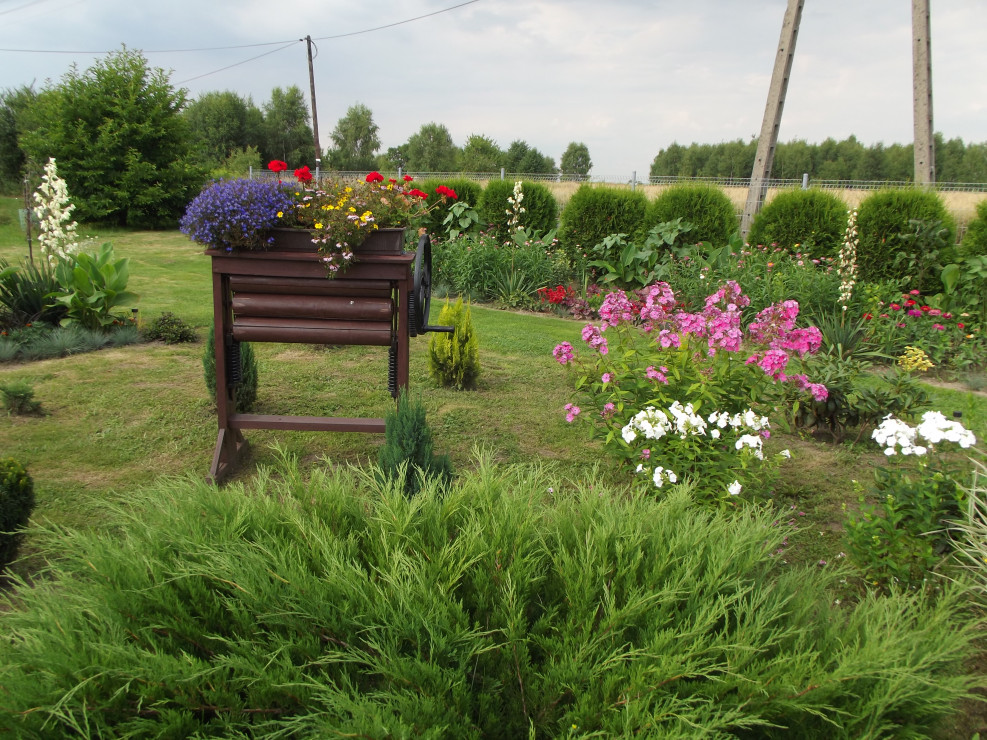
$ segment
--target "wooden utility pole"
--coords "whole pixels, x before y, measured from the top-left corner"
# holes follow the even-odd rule
[[[315,87],[312,48],[312,40],[310,34],[304,38],[307,43],[308,65],[310,81],[312,120],[314,136],[315,159],[317,171],[321,164],[321,149],[319,137],[319,130],[317,114],[316,93]]]
[[[779,132],[782,113],[794,56],[795,47],[803,8],[804,0],[789,0],[784,18],[766,106],[747,198],[741,221],[741,235],[746,237],[754,218],[764,201],[767,189],[766,182],[770,175]]]
[[[27,242],[29,253],[29,261],[33,264],[32,224],[32,217],[31,192],[29,178],[25,177],[23,184],[24,205],[25,215],[25,225]]]
[[[914,126],[914,180],[916,184],[931,185],[935,183],[935,153],[933,121],[931,66],[931,38],[930,5],[929,0],[912,0],[913,72]]]

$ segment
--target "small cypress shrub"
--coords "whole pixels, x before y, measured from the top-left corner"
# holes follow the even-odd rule
[[[447,179],[432,178],[421,181],[416,181],[411,184],[428,194],[427,203],[431,204],[440,197],[435,192],[437,187],[444,185],[454,190],[457,196],[456,201],[447,201],[445,207],[440,207],[430,212],[422,224],[432,236],[445,234],[443,224],[449,209],[453,203],[462,202],[466,203],[475,209],[479,203],[483,189],[479,183],[465,178]]]
[[[419,399],[411,399],[403,387],[400,392],[395,409],[385,416],[385,443],[379,454],[379,465],[384,479],[399,480],[403,474],[404,492],[410,497],[418,493],[424,480],[438,478],[443,486],[451,479],[452,471],[450,459],[445,455],[437,456],[433,454],[433,444],[431,431],[427,424],[425,410]]]
[[[799,251],[806,252],[814,257],[835,256],[839,251],[847,222],[847,203],[831,192],[815,188],[807,190],[795,189],[779,193],[755,217],[747,238],[749,243],[755,245],[769,245],[774,243],[786,249],[793,250],[799,244]]]
[[[937,193],[922,189],[883,190],[878,191],[864,199],[859,206],[857,219],[859,238],[857,249],[858,274],[860,280],[871,281],[899,278],[906,267],[902,266],[898,270],[894,267],[895,259],[903,245],[899,236],[911,232],[909,220],[941,221],[946,229],[945,242],[951,245],[955,243],[955,222]]]
[[[165,312],[149,322],[142,333],[146,341],[155,341],[159,340],[169,344],[196,342],[198,338],[193,328],[180,318],[170,312]]]
[[[642,231],[646,231],[654,226],[680,218],[693,226],[688,236],[694,243],[708,242],[716,246],[723,246],[738,229],[737,210],[725,193],[718,187],[705,184],[679,183],[664,189],[648,206],[643,220]]]
[[[17,381],[6,384],[0,384],[0,393],[3,397],[4,406],[8,413],[16,415],[41,415],[41,403],[34,399],[34,391],[31,385],[26,381]]]
[[[0,459],[0,572],[4,569],[15,559],[21,538],[20,530],[27,524],[35,505],[35,498],[32,479],[23,466],[12,458]]]
[[[251,344],[241,341],[240,346],[241,372],[241,381],[236,387],[236,404],[235,409],[237,413],[245,413],[251,410],[256,402],[258,381],[258,371],[256,359]],[[216,402],[215,332],[211,327],[209,333],[203,358],[204,379],[212,401]]]
[[[962,256],[970,256],[987,255],[987,199],[979,202],[976,206],[976,216],[968,225],[962,241]]]
[[[455,327],[453,333],[433,333],[429,341],[429,358],[430,374],[440,385],[463,390],[475,388],[480,371],[478,352],[478,340],[472,323],[470,309],[460,297],[455,304],[450,304],[447,299],[440,312],[438,319],[439,325]]]
[[[562,246],[571,262],[577,262],[594,247],[610,235],[620,233],[635,234],[643,223],[648,203],[643,193],[610,187],[603,187],[583,184],[574,193],[562,211],[558,236]]]
[[[542,183],[522,181],[522,206],[525,210],[521,217],[521,225],[530,232],[538,232],[544,234],[558,227],[558,203],[551,191]],[[491,180],[483,191],[478,209],[481,223],[487,224],[488,228],[498,239],[504,240],[510,237],[508,224],[511,219],[511,205],[507,199],[513,196],[516,181],[502,180]]]

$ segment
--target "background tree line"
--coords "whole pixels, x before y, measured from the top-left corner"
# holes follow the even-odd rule
[[[805,172],[813,179],[830,180],[895,181],[912,181],[914,173],[913,144],[876,144],[866,147],[852,135],[840,142],[829,137],[818,145],[799,140],[777,144],[771,176],[780,179],[800,179]],[[753,168],[757,144],[756,139],[746,142],[739,140],[715,144],[692,143],[686,146],[675,143],[660,151],[653,161],[650,170],[650,176],[711,177],[749,178]],[[936,177],[939,182],[987,183],[987,142],[966,144],[959,138],[945,140],[940,132],[935,137]]]

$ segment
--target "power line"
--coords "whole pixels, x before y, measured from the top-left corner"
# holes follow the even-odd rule
[[[329,36],[314,38],[312,40],[330,40],[369,33],[406,24],[451,11],[481,1],[479,0],[469,0],[456,5],[404,20],[371,28]],[[228,50],[269,46],[280,46],[295,43],[296,39],[225,46],[180,49],[141,49],[144,54],[171,53],[185,53]],[[115,52],[103,50],[66,50],[44,49],[0,48],[0,52],[24,53],[61,54],[110,54]],[[25,6],[4,11],[0,11],[0,15],[11,12]],[[34,0],[30,4],[46,0]],[[250,61],[262,55],[244,61]]]
[[[280,51],[299,42],[302,40],[293,41],[284,44],[278,48],[264,52],[260,54],[213,71],[204,73],[175,83],[180,85],[214,74],[218,73]]]

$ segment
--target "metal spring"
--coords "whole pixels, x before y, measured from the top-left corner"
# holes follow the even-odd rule
[[[393,398],[397,398],[398,394],[397,383],[397,343],[395,339],[389,347],[388,360],[388,390]]]
[[[235,340],[230,340],[227,350],[226,356],[227,374],[227,381],[228,385],[239,385],[242,381],[242,367],[240,342]]]

